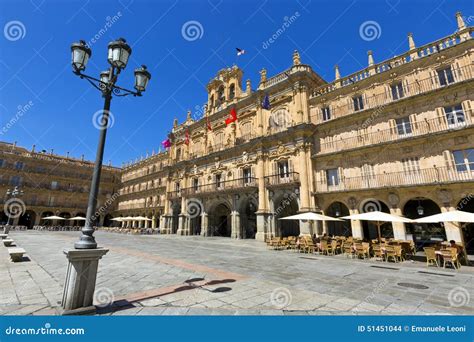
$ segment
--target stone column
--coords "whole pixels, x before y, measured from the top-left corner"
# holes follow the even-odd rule
[[[68,249],[64,250],[68,260],[68,266],[62,301],[62,306],[64,310],[63,314],[81,314],[92,313],[97,310],[93,305],[93,300],[99,261],[108,251],[108,249],[99,248],[95,249],[86,249],[82,250],[74,249]]]
[[[306,162],[306,151],[307,147],[303,146],[299,152],[298,165],[298,169],[300,176],[300,184],[301,182],[300,191],[300,199],[301,203],[300,212],[310,211],[311,209],[310,202],[309,197],[310,199],[309,190],[310,192],[308,181],[308,172]]]
[[[363,239],[364,237],[362,224],[360,220],[351,220],[351,224],[352,236],[355,238]],[[358,209],[356,207],[355,209],[349,209],[350,215],[356,215],[360,213]]]
[[[241,238],[241,229],[240,218],[240,214],[237,210],[233,210],[231,214],[231,237],[234,238]]]
[[[258,179],[258,209],[256,213],[256,221],[257,227],[256,240],[263,241],[271,235],[269,234],[270,228],[270,219],[271,215],[269,211],[267,192],[265,184],[265,157],[262,153],[257,156],[257,166],[256,175]]]
[[[153,214],[152,219],[151,228],[156,228],[156,216],[154,215]]]
[[[41,221],[41,216],[40,214],[36,214],[34,223],[35,227],[36,225],[40,225]]]
[[[179,216],[177,235],[188,235],[187,228],[188,215],[187,212],[187,202],[186,198],[182,197],[181,200],[181,212]]]
[[[392,222],[393,231],[394,235],[394,239],[399,240],[406,240],[406,230],[405,223],[401,222]],[[390,208],[390,213],[393,215],[399,216],[403,216],[400,208],[396,207],[394,208]]]
[[[208,215],[206,212],[202,212],[201,217],[201,236],[209,236],[209,224]]]
[[[453,240],[457,242],[458,243],[463,243],[463,238],[462,231],[461,227],[454,223],[450,222],[445,222],[444,224],[447,241]],[[444,212],[456,210],[457,209],[451,206],[447,205],[442,207],[441,206],[441,211]]]

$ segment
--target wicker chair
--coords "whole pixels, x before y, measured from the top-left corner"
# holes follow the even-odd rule
[[[439,266],[435,248],[431,247],[424,247],[424,251],[426,256],[427,265],[428,267],[433,264],[435,264],[438,268]]]
[[[443,268],[446,268],[446,264],[449,263],[456,269],[461,268],[461,265],[459,261],[458,256],[457,249],[455,248],[446,248],[445,250],[441,250],[442,255],[443,259]]]

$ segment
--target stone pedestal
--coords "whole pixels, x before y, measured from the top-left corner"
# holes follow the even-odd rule
[[[273,215],[267,212],[257,212],[256,215],[257,232],[255,238],[256,240],[261,241],[265,241],[266,238],[270,238],[271,236],[275,237],[274,233],[272,233],[271,224],[271,220],[273,219]]]
[[[64,310],[63,314],[83,314],[95,312],[95,308],[93,305],[93,299],[95,288],[99,261],[108,251],[108,249],[99,248],[95,249],[65,249],[64,251],[68,260],[68,266],[62,301],[62,306]]]

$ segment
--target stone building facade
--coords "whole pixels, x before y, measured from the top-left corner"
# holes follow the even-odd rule
[[[408,35],[408,52],[376,64],[374,54],[369,50],[367,68],[342,78],[339,68],[335,66],[335,80],[328,83],[301,61],[298,52],[294,51],[292,67],[270,78],[263,68],[257,89],[253,90],[248,79],[243,87],[243,71],[236,66],[219,71],[207,86],[208,100],[203,119],[194,120],[189,112],[186,121],[180,124],[175,120],[170,137],[172,145],[168,150],[127,166],[122,173],[122,187],[117,214],[123,216],[138,215],[152,218],[151,226],[160,228],[161,233],[174,233],[184,235],[214,235],[263,240],[268,237],[308,234],[350,235],[367,238],[376,236],[372,225],[358,221],[322,224],[282,221],[278,218],[300,212],[315,211],[334,216],[342,216],[369,210],[379,210],[416,218],[456,208],[474,212],[474,143],[473,132],[474,84],[472,27],[467,27],[458,12],[456,33],[417,48],[413,34]],[[462,230],[454,224],[443,225],[386,224],[382,234],[400,239],[414,238],[418,240],[443,239],[461,241]],[[466,243],[472,240],[472,226],[465,229]],[[237,120],[227,120],[232,107],[237,112]],[[265,102],[268,95],[270,107]]]
[[[77,216],[85,217],[94,162],[57,155],[52,153],[42,152],[36,152],[34,148],[30,150],[8,143],[0,142],[0,189],[2,210],[0,214],[0,224],[7,224],[9,214],[11,218],[10,223],[14,225],[21,225],[31,228],[35,225],[83,225],[85,221],[76,221],[62,220],[58,221],[40,220],[44,217],[54,215],[66,218],[71,218]],[[105,165],[102,170],[98,208],[98,225],[108,224],[115,206],[114,202],[118,195],[121,169]],[[16,187],[23,191],[23,195],[19,196],[16,203],[7,202],[11,199],[6,194],[8,190],[12,190]],[[12,208],[16,205],[16,209],[21,209],[22,213],[19,217]]]

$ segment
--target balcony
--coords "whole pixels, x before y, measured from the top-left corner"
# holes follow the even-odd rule
[[[359,148],[388,142],[399,141],[411,138],[418,137],[440,132],[444,132],[466,128],[474,126],[471,119],[472,111],[470,111],[465,114],[465,122],[461,122],[456,124],[447,123],[446,117],[438,117],[428,120],[421,120],[410,123],[411,129],[411,133],[405,134],[399,134],[396,127],[365,134],[358,134],[352,137],[341,139],[325,139],[320,144],[319,150],[315,155],[321,155]]]
[[[467,35],[472,38],[472,34],[474,31],[474,27],[466,27],[465,29],[448,36],[406,52],[403,54],[381,62],[367,68],[315,89],[311,97],[316,97],[326,95],[342,87],[348,86],[352,87],[356,83],[375,75],[392,70],[398,66],[413,62],[437,53],[441,51],[463,43],[466,39],[465,36]]]
[[[315,118],[317,123],[321,123],[349,115],[358,112],[370,109],[383,110],[388,104],[403,100],[407,98],[426,93],[435,90],[445,88],[457,83],[472,79],[474,76],[473,65],[468,65],[461,68],[451,68],[453,76],[453,82],[443,85],[441,84],[437,75],[422,79],[403,85],[403,95],[395,99],[392,95],[386,93],[365,97],[362,109],[356,110],[351,100],[349,104],[338,106],[330,106],[331,118],[330,120],[324,120],[320,108],[311,108],[311,116]],[[313,94],[313,97],[320,96]]]
[[[327,184],[326,180],[320,180],[315,183],[316,193],[327,193],[349,191],[371,189],[375,189],[390,188],[402,186],[429,185],[469,182],[474,181],[474,171],[466,171],[460,172],[453,168],[441,167],[432,167],[434,168],[422,169],[417,171],[407,172],[388,172],[369,176],[347,177],[343,177],[336,186]]]
[[[253,139],[256,138],[256,134],[250,133],[236,138],[235,145],[239,145],[248,142]]]
[[[257,178],[251,177],[245,178],[240,178],[232,180],[222,181],[218,183],[214,183],[202,185],[195,187],[190,187],[182,190],[182,194],[187,197],[198,196],[203,194],[207,194],[221,192],[245,191],[247,189],[252,190],[252,191],[258,188],[258,182]]]
[[[295,185],[300,183],[299,173],[295,172],[289,172],[285,173],[282,173],[264,177],[266,187],[284,187],[290,185]]]

